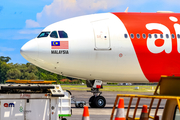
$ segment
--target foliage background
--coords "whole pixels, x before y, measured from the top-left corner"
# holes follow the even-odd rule
[[[9,79],[20,80],[56,80],[58,84],[59,83],[61,83],[70,84],[68,83],[75,84],[79,84],[86,81],[80,80],[75,80],[72,78],[67,78],[67,77],[56,74],[50,72],[40,68],[30,63],[22,64],[15,63],[17,64],[10,63],[8,62],[12,59],[9,57],[0,56],[0,83],[5,83],[5,81]],[[62,80],[64,81],[61,81]]]

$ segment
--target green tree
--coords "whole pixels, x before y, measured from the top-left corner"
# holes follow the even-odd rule
[[[14,63],[9,63],[9,65],[11,69],[7,72],[8,78],[9,79],[21,79],[34,80],[39,78],[36,76],[36,74],[38,71],[37,67],[30,63],[22,64],[17,64],[19,63],[13,64]],[[20,75],[19,73],[20,71]]]
[[[37,67],[38,71],[36,74],[36,77],[37,75],[38,79],[43,80],[54,80],[58,81],[59,80],[67,78],[66,77],[53,73],[52,73],[41,68]]]
[[[11,58],[7,56],[8,57],[0,56],[0,61],[7,62],[5,63],[10,62],[8,61],[12,59]]]
[[[5,80],[7,80],[7,72],[10,68],[10,67],[7,63],[7,61],[8,63],[11,58],[7,57],[5,57],[1,56],[0,59],[0,83],[4,83]]]
[[[44,80],[56,80],[57,82],[61,82],[58,80],[65,79],[67,78],[64,76],[53,73],[52,73],[41,68],[37,67],[34,65],[30,63],[22,64],[14,63],[16,64],[10,63],[6,63],[8,62],[12,59],[9,57],[0,56],[0,83],[4,83],[5,80],[10,79],[19,79],[36,80],[34,79],[39,80],[37,79]],[[68,79],[73,80],[72,78],[68,78]],[[77,83],[76,81],[75,83]]]
[[[33,73],[29,73],[28,79],[33,80],[37,80],[39,78]]]
[[[21,72],[17,69],[9,69],[7,72],[7,78],[10,79],[19,79],[21,76]]]

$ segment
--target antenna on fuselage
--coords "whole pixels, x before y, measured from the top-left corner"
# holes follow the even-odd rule
[[[124,12],[127,13],[128,13],[128,11],[129,7],[128,6]]]

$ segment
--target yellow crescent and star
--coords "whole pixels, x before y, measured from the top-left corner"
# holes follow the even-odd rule
[[[55,41],[53,43],[54,46],[58,45],[58,43],[59,42]]]

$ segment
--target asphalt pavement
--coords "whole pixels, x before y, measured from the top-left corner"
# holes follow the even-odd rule
[[[105,108],[91,108],[89,107],[90,120],[110,120],[110,117],[114,103],[115,99],[117,94],[140,94],[147,95],[151,95],[154,93],[143,93],[135,92],[137,93],[127,92],[103,92],[102,97],[103,95],[106,99],[106,104]],[[89,99],[92,95],[93,94],[85,91],[71,91],[72,95],[73,96],[75,97],[77,101],[84,100],[82,101],[86,101],[87,105],[88,106],[89,106],[89,102],[88,104]],[[72,104],[72,116],[67,118],[67,120],[82,120],[83,108],[76,108],[74,104]],[[136,115],[136,117],[139,117],[141,113],[142,106],[146,104],[147,105],[149,105],[151,100],[149,99],[141,99],[140,101]],[[165,104],[166,101],[164,100],[162,100],[159,110],[157,115],[161,118]],[[137,99],[133,99],[133,101],[131,107],[130,114],[129,112],[130,117],[132,117],[134,112],[134,107],[135,109]],[[153,116],[155,112],[156,107],[158,102],[159,101],[155,100],[151,111],[151,115]],[[124,98],[125,110],[125,115],[129,102],[129,98]]]

